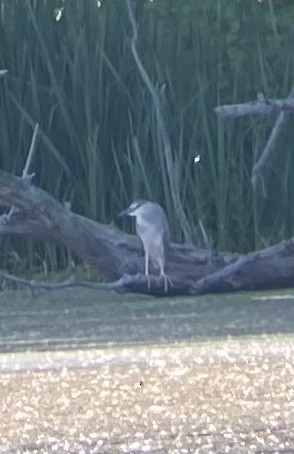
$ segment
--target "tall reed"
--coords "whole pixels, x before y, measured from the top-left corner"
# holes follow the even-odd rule
[[[112,222],[117,212],[135,198],[149,198],[162,204],[166,209],[175,241],[182,239],[179,225],[174,216],[164,161],[159,153],[154,111],[149,94],[140,77],[129,48],[130,29],[124,1],[104,0],[99,8],[96,1],[64,0],[0,0],[0,68],[9,68],[9,77],[0,81],[1,128],[0,133],[0,167],[20,175],[25,162],[34,124],[39,121],[40,129],[33,169],[36,173],[36,183],[60,200],[70,201],[73,210],[104,223]],[[216,117],[213,110],[216,105],[250,101],[260,92],[266,97],[287,97],[294,82],[294,31],[292,24],[294,5],[286,1],[246,1],[224,2],[220,0],[157,0],[150,2],[142,0],[137,15],[139,30],[139,50],[145,66],[153,82],[163,93],[163,108],[173,148],[174,171],[181,189],[182,202],[192,228],[195,244],[204,245],[200,222],[213,247],[241,252],[262,247],[293,235],[294,219],[294,185],[293,128],[286,130],[267,174],[268,199],[251,190],[251,168],[263,149],[275,119],[271,117],[224,121]],[[45,261],[50,269],[66,265],[69,259],[66,251],[51,245],[11,239],[1,239],[1,266],[44,267]],[[193,162],[196,155],[200,155],[200,162]]]

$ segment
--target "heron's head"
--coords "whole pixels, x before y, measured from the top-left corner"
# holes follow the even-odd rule
[[[126,209],[119,214],[119,216],[123,216],[125,215],[132,216],[136,217],[137,216],[141,213],[144,206],[149,202],[145,200],[137,200],[133,202],[132,203],[127,209]]]

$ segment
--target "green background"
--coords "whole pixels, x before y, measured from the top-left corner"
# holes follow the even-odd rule
[[[251,168],[262,152],[275,121],[275,116],[223,120],[215,115],[214,108],[218,105],[251,101],[261,92],[266,98],[287,98],[294,82],[294,3],[286,0],[176,0],[140,0],[136,12],[138,27],[138,51],[154,85],[163,92],[162,106],[171,140],[175,174],[185,211],[191,225],[195,244],[203,246],[203,237],[199,224],[200,220],[213,248],[243,252],[261,248],[292,236],[294,224],[294,192],[293,117],[289,118],[268,167],[266,176],[267,198],[251,189]],[[113,222],[117,213],[138,197],[157,201],[166,209],[174,241],[182,241],[181,231],[173,209],[161,148],[156,132],[156,120],[150,95],[141,79],[130,50],[131,29],[124,0],[104,0],[99,8],[95,0],[0,0],[0,67],[9,69],[9,76],[0,79],[1,126],[0,131],[0,167],[20,176],[25,163],[35,123],[39,121],[40,129],[35,156],[30,171],[36,172],[35,183],[61,201],[70,201],[74,211],[103,223]],[[59,247],[35,241],[1,238],[1,266],[13,270],[50,270],[68,266],[72,259],[68,252]],[[197,165],[193,160],[198,153],[202,158]]]

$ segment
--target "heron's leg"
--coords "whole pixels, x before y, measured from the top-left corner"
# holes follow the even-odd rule
[[[160,273],[159,277],[163,279],[164,283],[164,292],[167,293],[168,289],[168,283],[172,288],[173,284],[172,280],[166,273],[165,275],[164,268],[164,264],[163,260],[160,260],[159,263],[160,269]]]
[[[151,285],[150,281],[149,268],[149,256],[148,252],[144,247],[145,253],[145,277],[146,275],[148,289],[150,289]]]

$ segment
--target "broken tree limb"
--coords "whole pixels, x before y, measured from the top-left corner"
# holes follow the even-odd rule
[[[121,275],[121,264],[118,256],[113,262],[112,257],[112,250],[116,247],[111,241],[112,237],[112,233],[110,229],[106,230],[93,221],[78,216],[56,201],[48,194],[40,189],[22,179],[0,171],[0,200],[20,210],[13,213],[12,219],[8,219],[4,216],[0,225],[0,235],[5,235],[10,234],[33,237],[38,237],[62,243],[87,262],[100,270],[103,269],[106,275],[110,274],[111,277]]]
[[[266,145],[258,160],[254,165],[252,171],[251,180],[253,188],[256,192],[259,182],[260,183],[262,191],[263,196],[267,198],[267,194],[265,182],[265,175],[268,161],[270,157],[277,148],[278,139],[284,127],[289,116],[286,110],[280,112],[271,133]],[[293,96],[294,94],[294,86],[293,86],[290,93],[289,97],[289,101],[294,102]]]
[[[261,93],[258,96],[258,100],[245,103],[219,106],[214,109],[217,114],[227,118],[233,118],[246,116],[270,114],[277,111],[279,114],[271,133],[266,145],[258,160],[253,166],[251,178],[252,185],[254,190],[257,191],[258,185],[260,185],[263,197],[267,197],[267,193],[265,179],[266,168],[270,157],[277,148],[278,139],[285,124],[290,115],[288,115],[289,113],[294,114],[294,85],[287,99],[280,99],[276,100],[272,99],[266,100]]]
[[[290,239],[263,250],[239,257],[239,259],[210,275],[196,282],[194,288],[195,293],[220,292],[229,292],[233,291],[280,288],[290,287],[294,287],[294,239]]]
[[[53,290],[63,290],[67,288],[80,287],[88,288],[98,290],[116,290],[116,283],[109,282],[104,282],[98,283],[93,281],[87,280],[78,280],[73,276],[63,281],[51,283],[52,282],[38,282],[33,280],[29,280],[17,277],[7,273],[0,271],[0,289],[3,290],[6,288],[11,289],[19,289],[26,288],[30,290],[34,296],[35,292],[42,290],[48,291]]]
[[[40,124],[36,123],[34,130],[30,147],[26,162],[22,174],[22,178],[28,180],[26,181],[31,181],[32,179],[35,175],[35,173],[29,174],[28,172],[31,165],[32,160],[35,149],[36,138],[38,133],[39,125]],[[13,213],[15,209],[12,205],[9,212],[7,215],[9,218]]]
[[[35,148],[36,140],[39,128],[39,124],[37,122],[35,125],[33,134],[30,147],[25,165],[25,166],[22,173],[22,177],[24,178],[28,177],[31,179],[34,174],[29,175],[29,171],[32,161],[35,150]]]
[[[48,282],[29,280],[17,277],[7,273],[0,271],[0,290],[4,290],[5,288],[12,289],[29,289],[34,297],[37,292],[44,290],[44,291],[61,290],[78,287],[87,288],[102,291],[108,291],[110,290],[123,293],[128,292],[126,291],[140,293],[146,285],[146,278],[143,274],[131,275],[124,274],[120,279],[112,282],[96,282],[88,280],[77,279],[73,276],[63,281],[57,282]],[[155,279],[152,285],[152,294],[155,295],[162,296],[162,286],[159,280]]]
[[[268,115],[274,113],[287,112],[294,113],[294,98],[288,98],[286,99],[270,99],[258,100],[240,104],[232,104],[219,106],[214,109],[216,114],[220,115],[225,118],[235,118],[247,116],[262,115]]]
[[[64,283],[56,283],[56,288],[64,286],[91,286],[97,289],[134,292],[164,296],[173,295],[194,295],[202,293],[269,288],[294,285],[294,239],[247,256],[227,253],[211,253],[192,246],[172,244],[171,251],[167,259],[166,271],[173,283],[165,294],[163,283],[160,279],[151,278],[151,289],[148,288],[146,278],[143,273],[144,263],[142,246],[137,236],[125,234],[116,227],[101,224],[74,213],[45,192],[22,178],[16,177],[0,170],[0,202],[17,208],[10,217],[4,215],[0,217],[0,236],[11,235],[38,238],[47,241],[55,241],[66,246],[87,263],[91,265],[110,282],[91,284],[85,281],[68,281]],[[33,288],[37,287],[54,289],[54,284],[40,284],[34,283]],[[151,269],[152,274],[157,274],[158,270]]]
[[[260,182],[263,196],[266,197],[267,193],[265,183],[265,173],[267,164],[269,159],[273,152],[277,149],[277,145],[278,139],[286,122],[289,117],[286,109],[280,112],[268,140],[266,145],[263,150],[258,160],[254,165],[252,170],[251,179],[252,186],[255,191],[257,190],[258,182]],[[286,101],[290,101],[294,102],[293,95],[294,97],[294,85],[293,85],[290,92],[289,97]]]
[[[260,184],[263,197],[267,197],[267,193],[265,181],[265,175],[268,161],[270,156],[276,148],[277,143],[283,127],[287,118],[287,114],[283,111],[278,117],[272,130],[269,138],[263,151],[260,156],[260,157],[253,167],[251,176],[251,180],[253,188],[256,192],[259,182]]]
[[[5,214],[0,219],[0,235],[15,235],[35,238],[62,243],[87,263],[91,265],[109,280],[119,279],[124,275],[143,273],[144,265],[142,246],[137,236],[125,234],[117,228],[100,224],[70,211],[67,207],[59,203],[47,193],[22,179],[0,170],[0,201],[17,209],[9,219]],[[174,292],[179,291],[200,277],[218,269],[233,258],[234,254],[217,254],[211,259],[211,253],[200,251],[193,247],[175,245],[172,249],[167,269],[174,283]],[[146,280],[143,275],[142,288],[146,293],[154,293],[156,286],[149,292],[146,284]],[[157,286],[163,294],[163,284],[159,282]]]

